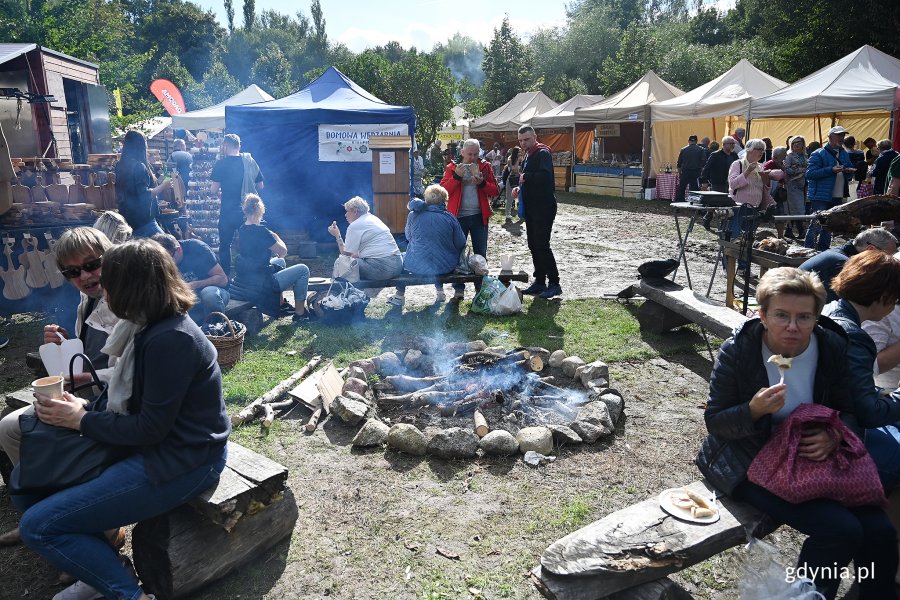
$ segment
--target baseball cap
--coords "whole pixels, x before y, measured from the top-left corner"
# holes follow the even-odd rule
[[[828,133],[829,136],[839,134],[845,134],[850,133],[844,127],[840,126],[835,126],[830,129]]]
[[[696,135],[690,135],[688,139],[688,141],[696,141],[698,140],[698,136]]]

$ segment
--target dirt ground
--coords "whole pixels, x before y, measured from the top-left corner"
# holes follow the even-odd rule
[[[535,469],[514,458],[451,462],[388,453],[351,451],[353,430],[329,421],[312,436],[303,435],[301,420],[279,421],[273,434],[263,440],[245,431],[235,437],[287,466],[301,515],[290,537],[259,558],[194,598],[295,598],[376,599],[539,598],[526,576],[544,549],[556,539],[611,512],[699,477],[691,461],[705,432],[702,415],[711,363],[706,353],[610,365],[614,385],[625,393],[626,410],[610,443],[560,451],[557,462]],[[674,221],[666,203],[600,199],[563,193],[553,238],[565,299],[615,294],[636,280],[636,267],[646,260],[677,256]],[[59,589],[54,572],[23,547],[0,548],[0,599],[49,598]],[[734,599],[740,574],[739,551],[732,551],[673,576],[698,599]],[[500,253],[513,253],[518,267],[531,271],[524,235],[513,235],[496,216],[489,242],[489,262],[498,262]],[[714,236],[697,227],[688,250],[695,287],[708,285],[715,255]],[[22,364],[23,345],[10,345],[0,366],[0,392]],[[781,548],[787,565],[795,558],[799,540],[791,531],[779,531],[769,538]],[[17,518],[0,486],[0,531],[12,527]],[[431,303],[434,291],[423,287],[409,289],[408,303]],[[721,269],[713,287],[713,297],[724,298]],[[700,339],[696,330],[686,329],[671,335]]]

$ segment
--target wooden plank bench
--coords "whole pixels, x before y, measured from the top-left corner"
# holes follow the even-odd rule
[[[691,597],[666,576],[707,559],[718,553],[745,542],[748,532],[759,539],[777,529],[777,524],[751,506],[723,497],[717,501],[721,519],[715,523],[702,525],[680,520],[665,513],[654,497],[611,514],[551,544],[541,556],[541,564],[531,571],[531,579],[541,595],[552,600],[639,600],[656,600]],[[701,480],[687,486],[709,497],[711,487]]]
[[[688,323],[695,323],[722,339],[730,337],[733,330],[747,320],[743,315],[715,301],[695,293],[668,279],[656,278],[643,278],[634,287],[646,300],[638,310],[637,317],[642,329],[656,333],[660,333]]]
[[[134,529],[132,539],[133,557],[135,568],[147,590],[164,599],[181,598],[221,578],[231,571],[255,558],[291,534],[298,517],[298,508],[291,490],[285,486],[288,473],[285,467],[233,442],[229,442],[227,464],[218,484],[189,503],[161,516],[139,523]]]

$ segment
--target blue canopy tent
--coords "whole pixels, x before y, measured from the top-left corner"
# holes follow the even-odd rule
[[[344,212],[341,204],[357,194],[372,204],[372,153],[368,147],[368,135],[414,136],[416,120],[412,107],[389,105],[360,87],[335,68],[331,66],[325,73],[294,94],[280,99],[241,106],[226,106],[226,132],[239,134],[242,141],[242,151],[250,152],[259,164],[265,179],[262,195],[267,205],[267,221],[293,229],[306,229],[315,237],[321,237],[332,220],[342,221]]]

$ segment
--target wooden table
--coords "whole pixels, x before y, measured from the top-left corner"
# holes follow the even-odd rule
[[[737,261],[742,249],[740,242],[719,240],[719,245],[727,260],[726,271],[727,276],[726,283],[726,295],[725,306],[734,309],[734,283],[737,271]],[[793,258],[775,253],[753,249],[751,256],[751,263],[761,266],[760,278],[768,269],[785,266],[798,267],[810,257],[799,257]]]

